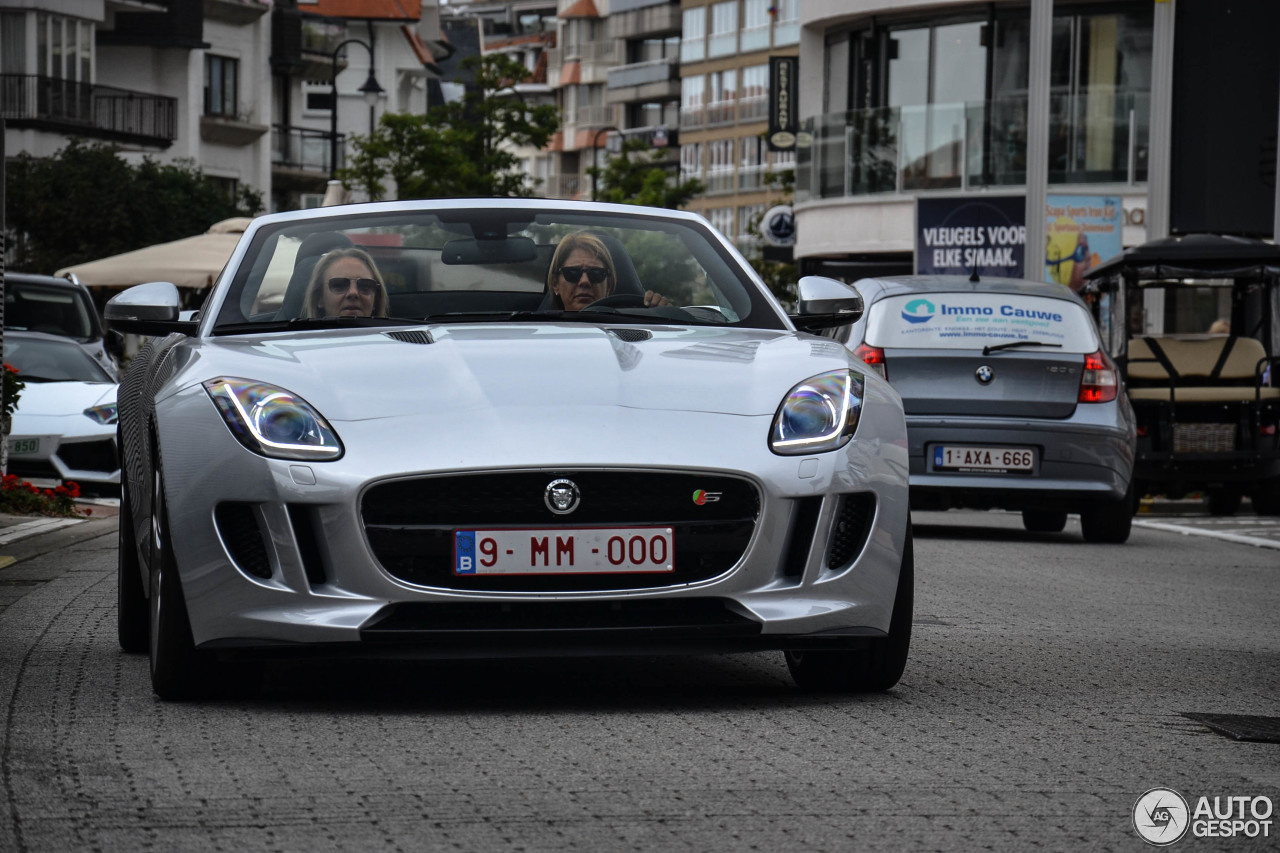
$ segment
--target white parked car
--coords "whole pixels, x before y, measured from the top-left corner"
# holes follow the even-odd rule
[[[126,651],[149,651],[153,687],[161,697],[186,697],[245,669],[230,664],[295,653],[453,657],[782,650],[802,687],[883,691],[898,682],[908,654],[913,586],[905,419],[898,393],[839,343],[799,331],[734,247],[698,215],[639,207],[529,200],[443,200],[343,206],[261,216],[249,226],[197,320],[183,321],[172,284],[144,284],[113,298],[104,315],[116,329],[156,336],[134,359],[122,385],[120,423],[126,475],[121,506],[119,634]],[[862,308],[858,292],[838,281],[802,279],[800,322],[810,327],[846,323]]]
[[[24,384],[13,418],[8,444],[8,472],[30,481],[53,480],[77,482],[84,494],[117,494],[121,477],[116,442],[116,381],[74,341],[63,336],[9,330],[4,333],[4,361],[17,369]]]

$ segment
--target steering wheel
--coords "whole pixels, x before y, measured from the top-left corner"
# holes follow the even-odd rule
[[[586,306],[582,310],[588,311],[601,308],[646,308],[643,295],[631,294],[614,294],[598,300]]]

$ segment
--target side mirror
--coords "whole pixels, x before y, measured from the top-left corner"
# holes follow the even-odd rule
[[[797,313],[791,316],[793,323],[800,329],[813,332],[853,324],[861,318],[864,310],[863,299],[855,287],[834,279],[818,276],[805,276],[798,281]]]
[[[150,282],[129,288],[108,300],[104,310],[104,319],[108,326],[117,331],[152,336],[163,336],[174,332],[190,335],[196,331],[197,322],[180,320],[180,295],[176,286],[169,282]]]

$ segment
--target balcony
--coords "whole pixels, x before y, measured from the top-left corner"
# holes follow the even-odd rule
[[[580,175],[572,174],[568,175],[558,174],[549,176],[539,188],[544,198],[563,199],[578,199],[584,187],[584,182]]]
[[[664,1],[658,4],[619,12],[615,3],[607,20],[607,33],[610,38],[633,39],[649,36],[659,36],[669,34],[677,34],[682,30],[681,4]]]
[[[203,0],[203,12],[206,20],[216,20],[240,26],[252,23],[271,10],[271,3],[267,0]]]
[[[801,131],[811,137],[811,144],[797,148],[796,200],[933,190],[962,190],[1025,185],[1027,98],[1015,97],[990,101],[871,109],[828,114],[805,120]],[[1146,182],[1150,103],[1149,93],[1104,93],[1051,97],[1049,183],[1054,185],[1130,183]]]
[[[680,75],[677,60],[672,57],[615,67],[608,70],[606,97],[614,103],[674,99],[680,96]]]
[[[276,125],[272,127],[272,170],[278,184],[280,177],[287,178],[293,186],[304,189],[312,185],[322,188],[330,172],[331,133],[310,128]],[[345,135],[338,134],[338,168],[345,166]]]
[[[9,125],[166,148],[177,138],[176,117],[177,99],[169,97],[36,75],[0,74],[0,115]]]

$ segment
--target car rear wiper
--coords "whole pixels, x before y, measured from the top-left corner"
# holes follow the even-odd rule
[[[382,317],[340,317],[298,318],[260,322],[249,322],[217,325],[212,332],[216,335],[246,333],[258,333],[310,329],[358,328],[413,325],[422,325],[424,321],[416,318]]]
[[[991,352],[1025,346],[1032,346],[1061,348],[1063,344],[1029,340],[1020,340],[1001,344],[984,346],[983,351],[984,356],[989,355]]]

